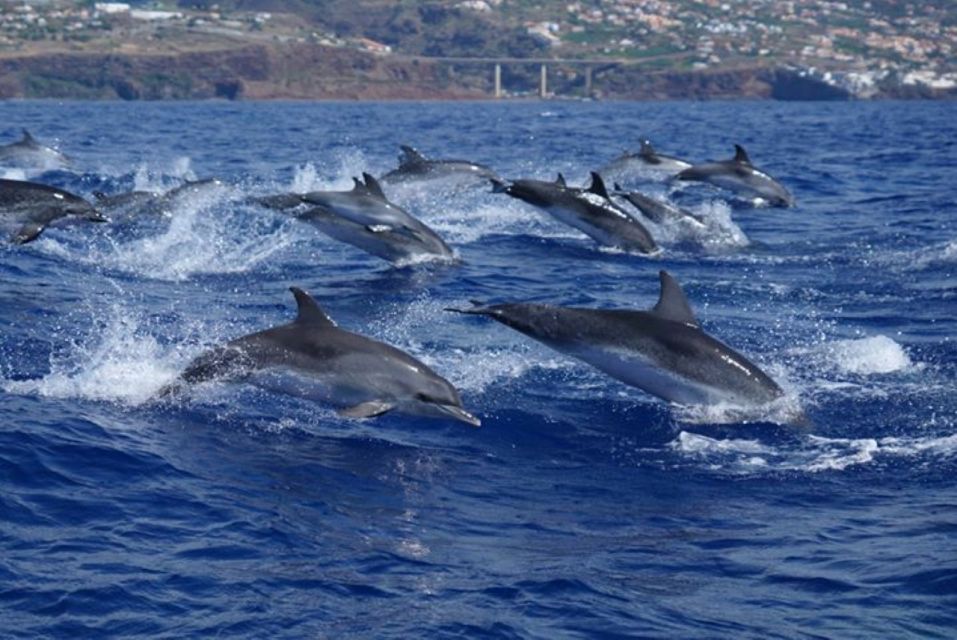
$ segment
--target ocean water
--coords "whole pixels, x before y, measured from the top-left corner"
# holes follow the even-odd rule
[[[81,193],[170,188],[187,179],[218,177],[226,186],[178,203],[172,215],[50,229],[34,244],[0,247],[0,636],[13,638],[228,637],[756,638],[953,637],[957,630],[957,124],[953,103],[299,103],[108,103],[0,102],[0,140],[14,141],[23,127],[73,156],[69,169],[3,171],[5,177],[31,178]],[[795,209],[761,209],[706,187],[643,186],[707,217],[706,231],[653,226],[665,252],[653,259],[598,249],[590,240],[523,203],[479,189],[446,183],[385,189],[445,237],[463,262],[395,268],[292,219],[245,203],[254,194],[350,187],[352,175],[390,170],[403,142],[435,157],[465,157],[491,165],[507,178],[565,176],[577,182],[646,136],[663,152],[700,161],[730,157],[735,142],[796,195]],[[309,290],[340,325],[406,349],[453,382],[483,427],[398,415],[363,421],[340,418],[328,407],[239,384],[208,384],[172,406],[149,399],[203,348],[293,317],[292,284]],[[785,387],[787,397],[769,408],[743,413],[732,407],[672,407],[493,322],[444,312],[471,299],[642,309],[656,303],[660,268],[679,278],[705,330],[750,357]],[[809,426],[785,424],[802,410]]]

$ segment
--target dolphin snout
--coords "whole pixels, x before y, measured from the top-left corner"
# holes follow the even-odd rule
[[[481,427],[481,420],[477,417],[460,407],[452,405],[435,405],[439,412],[444,415],[455,420],[460,421],[475,427]]]
[[[93,211],[88,214],[86,218],[88,221],[101,223],[104,222],[110,222],[110,219],[102,213],[94,209]]]

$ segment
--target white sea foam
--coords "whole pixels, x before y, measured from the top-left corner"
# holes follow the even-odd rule
[[[714,200],[692,209],[703,219],[704,225],[685,219],[676,220],[668,219],[658,223],[646,219],[638,213],[633,214],[646,226],[659,245],[669,246],[683,243],[698,246],[706,252],[719,254],[735,249],[748,246],[751,242],[743,231],[732,219],[732,210],[728,204],[719,200]],[[625,210],[631,212],[633,208],[626,203]]]
[[[306,164],[297,166],[295,170],[290,190],[294,193],[304,193],[318,189],[319,181],[318,173],[315,167],[311,162]]]
[[[234,189],[223,187],[215,190],[205,190],[181,199],[169,218],[167,227],[155,235],[130,239],[113,237],[92,247],[78,247],[71,243],[61,243],[54,239],[41,239],[42,246],[51,252],[77,261],[135,274],[146,278],[173,281],[183,281],[198,273],[228,273],[245,272],[296,242],[298,238],[292,221],[285,221],[276,229],[276,221],[272,217],[251,215],[248,210],[236,209],[232,203],[238,194]],[[158,224],[159,220],[153,219],[150,224]]]
[[[910,458],[916,457],[951,458],[957,455],[957,434],[947,436],[863,438],[829,438],[811,435],[804,437],[802,443],[774,446],[750,439],[718,439],[699,434],[682,431],[670,445],[673,450],[707,465],[712,468],[744,473],[760,470],[818,472],[837,471],[901,457]]]
[[[499,204],[483,204],[472,210],[454,210],[446,211],[436,216],[429,216],[429,225],[447,241],[456,244],[467,244],[475,242],[492,235],[503,235],[528,234],[538,237],[559,238],[579,238],[584,236],[569,227],[540,217],[547,214],[537,212],[521,205],[516,206],[509,202],[504,202]]]
[[[174,350],[165,350],[144,328],[141,320],[122,307],[114,306],[102,319],[103,329],[75,343],[71,351],[62,356],[54,357],[50,364],[51,372],[39,379],[0,382],[6,392],[27,395],[109,401],[135,406],[147,401],[179,372],[180,354]]]
[[[0,174],[0,178],[11,180],[21,180],[19,181],[27,180],[27,173],[23,169],[17,168],[2,168],[2,174]]]
[[[887,336],[880,335],[864,338],[832,341],[808,348],[803,347],[790,350],[792,354],[808,356],[812,360],[813,364],[843,373],[863,375],[882,374],[905,371],[916,367],[902,346]]]
[[[801,424],[805,419],[802,403],[796,391],[786,389],[785,395],[769,403],[753,406],[744,406],[726,402],[703,405],[674,405],[671,410],[678,421],[688,424],[739,424],[761,422],[768,422],[778,424]]]

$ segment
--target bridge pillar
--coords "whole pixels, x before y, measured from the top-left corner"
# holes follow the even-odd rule
[[[547,64],[542,64],[540,70],[540,79],[539,94],[540,98],[547,98]]]
[[[501,64],[497,63],[494,66],[494,98],[502,98],[501,73]]]
[[[592,66],[586,66],[585,71],[585,97],[592,97],[592,88],[593,84],[592,73]]]

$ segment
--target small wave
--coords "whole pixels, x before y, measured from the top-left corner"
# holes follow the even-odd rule
[[[872,254],[866,257],[867,265],[884,266],[909,271],[926,269],[930,267],[946,266],[957,264],[957,239],[951,239],[918,249]]]

